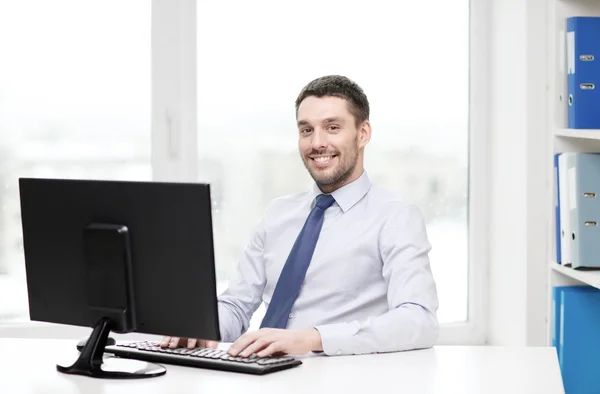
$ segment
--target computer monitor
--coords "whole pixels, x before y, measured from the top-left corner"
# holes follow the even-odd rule
[[[65,373],[112,378],[135,378],[159,376],[166,372],[162,366],[135,360],[103,359],[104,348],[110,331],[121,333],[139,333],[220,340],[214,259],[210,185],[198,183],[177,183],[19,178],[26,275],[31,320],[92,327],[92,333],[76,362],[68,365],[57,365],[58,370]]]

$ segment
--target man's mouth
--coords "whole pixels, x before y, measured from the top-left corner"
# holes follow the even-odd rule
[[[324,167],[330,164],[335,157],[337,157],[337,155],[329,155],[325,156],[314,156],[310,158],[315,164],[318,167]]]

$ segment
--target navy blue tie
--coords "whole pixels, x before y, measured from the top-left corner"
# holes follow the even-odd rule
[[[295,301],[298,295],[314,252],[315,247],[323,224],[324,214],[325,210],[331,206],[336,200],[330,195],[319,195],[314,206],[296,240],[280,275],[270,304],[260,327],[281,328],[286,328],[290,312]]]

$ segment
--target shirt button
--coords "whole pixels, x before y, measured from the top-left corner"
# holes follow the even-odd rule
[[[341,349],[340,351],[339,349],[336,353],[337,355],[341,355],[342,353]]]
[[[288,317],[290,318],[288,319],[293,319],[293,315],[291,312]]]

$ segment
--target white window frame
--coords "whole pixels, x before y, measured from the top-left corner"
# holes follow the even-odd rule
[[[152,21],[151,25],[152,43],[152,160],[153,179],[157,181],[197,182],[198,151],[197,142],[196,16],[196,0],[152,0]],[[470,6],[470,30],[469,143],[469,194],[468,241],[469,245],[468,292],[468,319],[465,323],[442,324],[438,341],[438,345],[480,345],[485,343],[486,335],[487,278],[489,234],[488,176],[490,172],[489,155],[489,97],[490,55],[488,49],[490,41],[490,0],[472,0]],[[90,328],[34,322],[0,325],[0,337],[80,338],[90,333]]]
[[[490,186],[488,181],[491,168],[489,160],[491,149],[489,142],[490,95],[489,88],[491,61],[489,47],[491,41],[490,34],[490,18],[491,0],[470,0],[469,53],[469,182],[468,205],[468,245],[469,256],[468,279],[468,317],[466,322],[441,325],[438,345],[482,345],[486,343],[487,335],[487,320],[486,311],[488,303],[487,289],[488,256],[490,230],[489,226],[490,220],[489,194]]]
[[[197,117],[196,18],[196,0],[152,0],[152,160],[153,180],[158,181],[167,181],[196,182],[198,177]]]

